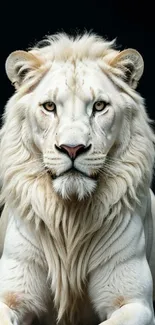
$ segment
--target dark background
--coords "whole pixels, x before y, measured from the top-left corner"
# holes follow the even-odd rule
[[[87,1],[80,2],[77,0],[73,2],[59,1],[42,1],[38,2],[5,2],[1,6],[1,17],[0,21],[1,39],[0,64],[0,80],[1,90],[0,113],[2,114],[4,106],[6,102],[13,92],[13,88],[6,76],[4,67],[7,56],[14,50],[24,50],[38,41],[42,39],[45,35],[63,31],[72,34],[86,30],[94,32],[110,40],[116,38],[120,50],[128,47],[137,49],[143,55],[145,66],[144,73],[137,89],[146,100],[146,109],[151,119],[155,120],[154,99],[155,85],[154,87],[155,64],[155,47],[154,43],[155,37],[155,30],[153,1],[138,1],[134,0],[122,1],[117,0]],[[155,188],[154,182],[152,187]]]

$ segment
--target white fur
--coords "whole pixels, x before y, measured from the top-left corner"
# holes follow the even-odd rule
[[[93,307],[100,320],[108,325],[113,324],[153,325],[152,292],[153,288],[151,271],[147,260],[144,221],[150,211],[147,205],[154,161],[154,135],[151,129],[141,96],[131,88],[140,74],[134,60],[135,69],[129,83],[126,77],[127,67],[138,54],[129,50],[129,55],[123,61],[118,52],[112,48],[114,42],[107,42],[95,36],[87,34],[72,40],[64,34],[49,39],[48,46],[30,50],[36,59],[20,51],[12,55],[7,62],[8,75],[13,79],[18,89],[6,105],[3,126],[1,130],[1,157],[0,168],[2,188],[1,201],[5,206],[4,219],[9,218],[0,266],[0,295],[2,303],[7,304],[7,295],[11,293],[19,297],[19,302],[14,308],[18,319],[17,324],[25,321],[26,317],[41,316],[48,311],[53,314],[51,323],[55,324],[56,318],[65,324],[71,322],[83,324],[88,321],[90,311]],[[83,145],[90,148],[86,152],[78,155],[74,162],[75,172],[70,170],[72,162],[68,156],[55,148],[65,144],[72,146]],[[103,111],[94,113],[92,108],[95,101],[105,100],[108,104]],[[56,102],[56,113],[45,111],[42,104],[49,101]],[[9,71],[14,59],[18,69]],[[20,72],[29,69],[24,78]]]

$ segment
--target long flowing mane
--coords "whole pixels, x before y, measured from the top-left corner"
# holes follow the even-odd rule
[[[62,35],[51,36],[45,42],[34,47],[31,52],[37,54],[40,59],[45,56],[46,60],[39,72],[35,71],[26,77],[24,85],[14,94],[7,104],[5,109],[3,126],[1,130],[1,151],[0,174],[2,187],[1,196],[1,204],[5,204],[16,214],[26,222],[31,223],[34,229],[38,232],[48,265],[48,275],[54,297],[55,305],[58,310],[58,319],[60,320],[66,311],[72,316],[78,297],[82,295],[89,273],[101,263],[105,263],[106,255],[103,251],[103,246],[99,251],[95,249],[104,235],[106,241],[108,237],[108,228],[112,232],[121,225],[121,221],[126,210],[132,211],[141,201],[146,194],[151,183],[153,170],[154,156],[154,135],[150,125],[150,121],[145,110],[143,100],[140,95],[133,90],[120,77],[123,71],[109,67],[108,63],[117,52],[112,48],[113,44],[95,36],[86,34],[75,39]],[[38,81],[52,63],[52,60],[67,60],[77,56],[90,58],[94,60],[101,60],[100,64],[106,73],[121,90],[131,96],[134,107],[128,109],[128,117],[122,130],[122,146],[116,146],[110,151],[103,169],[100,174],[99,185],[93,195],[80,202],[75,199],[71,201],[62,199],[54,192],[50,175],[44,169],[41,154],[32,143],[27,126],[26,115],[28,90],[33,91],[32,85],[36,85]],[[130,128],[130,139],[127,147],[122,147],[128,128]],[[126,224],[130,221],[127,217]]]

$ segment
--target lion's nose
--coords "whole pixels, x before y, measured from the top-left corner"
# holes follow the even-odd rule
[[[61,147],[57,147],[56,145],[56,147],[58,150],[63,152],[67,154],[71,159],[75,159],[78,155],[87,151],[88,149],[89,151],[90,145],[87,147],[82,144],[76,145],[78,146],[70,145],[63,144],[61,145],[59,146]]]
[[[63,150],[63,151],[67,153],[71,159],[75,159],[79,153],[82,153],[85,147],[85,146],[81,144],[76,146],[73,146],[69,145],[71,146],[63,144],[59,147]]]

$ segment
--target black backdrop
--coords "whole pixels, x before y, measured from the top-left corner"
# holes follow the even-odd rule
[[[140,0],[121,0],[83,1],[66,2],[66,1],[42,1],[27,3],[29,2],[3,2],[1,6],[1,13],[0,25],[1,35],[0,68],[0,80],[1,90],[0,111],[2,115],[4,105],[13,92],[13,88],[6,76],[4,67],[6,58],[12,51],[20,49],[24,50],[41,39],[47,34],[52,34],[59,31],[63,31],[72,34],[86,30],[91,30],[110,40],[117,37],[117,44],[120,45],[120,49],[131,47],[136,49],[143,55],[145,66],[144,74],[138,86],[138,90],[146,100],[146,109],[151,119],[155,120],[154,99],[155,51],[155,47],[154,43],[155,37],[155,31],[153,1]],[[153,190],[155,187],[153,183]]]

